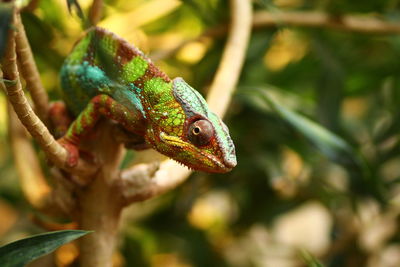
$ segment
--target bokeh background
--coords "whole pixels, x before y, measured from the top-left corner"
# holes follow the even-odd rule
[[[225,120],[237,148],[238,166],[228,174],[195,173],[182,186],[158,198],[132,206],[125,211],[118,251],[115,255],[114,266],[272,266],[318,266],[319,262],[327,266],[400,266],[400,185],[400,122],[400,37],[395,34],[360,33],[329,29],[288,26],[279,22],[272,26],[260,26],[253,31],[239,84]],[[120,35],[149,55],[171,77],[181,76],[204,95],[218,65],[225,42],[229,20],[229,3],[225,0],[106,0],[104,12],[100,25]],[[70,16],[64,0],[40,0],[35,11],[23,13],[23,21],[45,86],[52,100],[58,99],[58,72],[63,60],[82,33],[81,21],[75,16]],[[7,135],[6,98],[0,93],[0,244],[46,230],[33,223],[32,216],[42,216],[30,206],[24,197],[18,180]],[[400,0],[370,0],[356,1],[334,0],[254,0],[255,12],[285,13],[291,11],[310,11],[326,13],[338,17],[347,14],[379,19],[400,23]],[[70,266],[78,252],[72,243],[58,250],[54,255],[57,266]],[[91,5],[90,0],[79,0],[85,13]]]

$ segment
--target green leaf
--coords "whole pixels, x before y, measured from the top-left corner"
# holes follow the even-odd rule
[[[62,245],[67,243],[91,232],[90,231],[76,230],[66,230],[60,231],[50,232],[33,236],[10,243],[0,248],[0,262],[2,267],[21,267],[35,259],[52,252],[56,249]]]
[[[248,89],[241,92],[256,94],[262,102],[266,104],[283,119],[305,137],[323,154],[331,160],[340,164],[359,163],[359,159],[358,156],[352,147],[344,140],[317,123],[296,112],[285,107],[278,103],[266,90],[258,89]]]
[[[14,5],[9,3],[0,3],[0,60],[2,57],[6,46],[8,35],[8,33],[10,28],[10,24],[12,20],[12,16],[14,7]]]

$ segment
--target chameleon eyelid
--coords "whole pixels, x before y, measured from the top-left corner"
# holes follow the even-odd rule
[[[213,126],[211,122],[205,119],[201,119],[195,121],[190,124],[188,133],[187,137],[190,142],[196,146],[201,147],[209,144],[215,133],[214,127]],[[198,129],[198,131],[195,130]]]

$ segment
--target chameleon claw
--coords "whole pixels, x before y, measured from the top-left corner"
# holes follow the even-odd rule
[[[77,145],[74,144],[64,139],[66,138],[62,138],[58,139],[58,143],[59,143],[66,149],[68,153],[67,162],[67,166],[69,167],[73,167],[77,165],[79,157],[79,150],[77,146]]]

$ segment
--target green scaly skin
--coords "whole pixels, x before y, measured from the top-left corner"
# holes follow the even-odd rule
[[[102,115],[120,123],[127,131],[140,137],[150,146],[161,153],[195,170],[210,172],[228,172],[236,165],[236,158],[234,145],[229,135],[228,129],[221,119],[209,110],[204,98],[181,78],[176,78],[172,80],[155,66],[144,54],[121,38],[106,30],[96,27],[89,30],[85,36],[77,43],[62,67],[61,76],[62,94],[69,110],[77,117],[70,127],[65,135],[60,141],[70,153],[69,164],[75,165],[79,156],[78,151],[79,143],[93,127]]]

